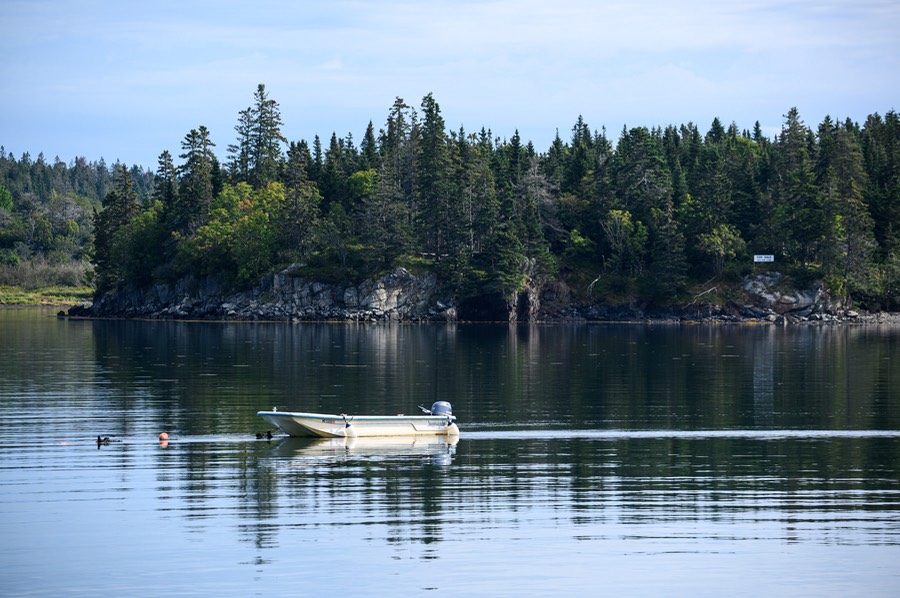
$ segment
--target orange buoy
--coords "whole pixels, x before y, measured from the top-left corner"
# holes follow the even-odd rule
[[[163,432],[159,434],[159,440],[162,441],[167,441],[169,438],[168,434],[165,432]]]

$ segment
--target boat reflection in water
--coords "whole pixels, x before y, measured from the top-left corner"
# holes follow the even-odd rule
[[[459,436],[401,436],[399,437],[354,437],[319,439],[308,439],[292,437],[285,438],[273,448],[273,455],[281,457],[295,457],[308,461],[340,461],[348,459],[401,460],[408,458],[427,458],[432,465],[445,466],[451,465],[459,440]]]

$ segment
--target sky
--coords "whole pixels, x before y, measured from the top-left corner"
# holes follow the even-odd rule
[[[181,142],[190,130],[205,124],[224,163],[240,111],[251,105],[258,83],[280,104],[284,135],[292,141],[352,135],[358,145],[370,120],[377,130],[384,127],[390,107],[399,96],[416,109],[430,92],[438,103],[448,129],[476,132],[484,127],[503,140],[516,132],[545,152],[557,133],[567,141],[578,117],[615,141],[624,127],[679,125],[693,121],[705,134],[714,118],[750,130],[758,120],[768,137],[777,134],[789,109],[796,106],[803,121],[814,129],[826,116],[863,122],[868,115],[900,109],[900,3],[896,0],[683,0],[305,0],[111,2],[103,0],[0,0],[0,144],[7,153],[71,162],[78,156],[154,169],[163,150],[179,155]]]

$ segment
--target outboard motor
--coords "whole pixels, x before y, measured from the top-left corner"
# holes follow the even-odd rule
[[[450,403],[446,401],[436,401],[431,407],[430,411],[432,415],[437,415],[452,416],[452,408]]]

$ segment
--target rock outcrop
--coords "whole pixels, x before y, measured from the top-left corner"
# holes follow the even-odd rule
[[[379,320],[414,321],[452,321],[456,319],[455,307],[433,273],[415,275],[400,267],[379,280],[367,280],[358,285],[352,286],[311,281],[294,274],[295,268],[289,268],[265,278],[254,288],[248,291],[233,293],[223,292],[213,277],[181,279],[176,285],[156,285],[148,288],[122,287],[105,294],[91,305],[74,307],[69,310],[70,316],[220,320],[284,320],[291,321],[314,320],[372,321]]]
[[[842,302],[833,298],[820,286],[804,290],[793,289],[783,275],[776,271],[747,276],[734,298],[722,304],[706,301],[693,301],[683,305],[660,306],[635,301],[626,304],[578,306],[567,303],[565,293],[560,291],[559,284],[544,290],[541,319],[550,320],[618,321],[655,321],[766,322],[778,324],[809,322],[891,322],[900,320],[892,314],[863,314],[845,307]]]
[[[705,301],[693,301],[685,305],[658,306],[636,301],[621,305],[577,304],[565,283],[557,280],[541,286],[529,284],[527,288],[507,296],[498,293],[468,298],[459,302],[432,272],[414,274],[400,267],[381,278],[354,285],[330,284],[308,280],[300,276],[295,266],[264,278],[254,289],[241,292],[224,292],[213,277],[183,279],[173,285],[157,285],[146,288],[122,287],[105,294],[92,304],[74,306],[60,316],[170,319],[225,320],[338,321],[446,321],[552,322],[557,321],[712,321],[729,322],[752,321],[782,324],[805,322],[900,322],[900,314],[862,314],[849,309],[818,286],[805,290],[794,289],[779,272],[767,272],[746,277],[741,287],[728,294],[734,298],[723,304]]]

